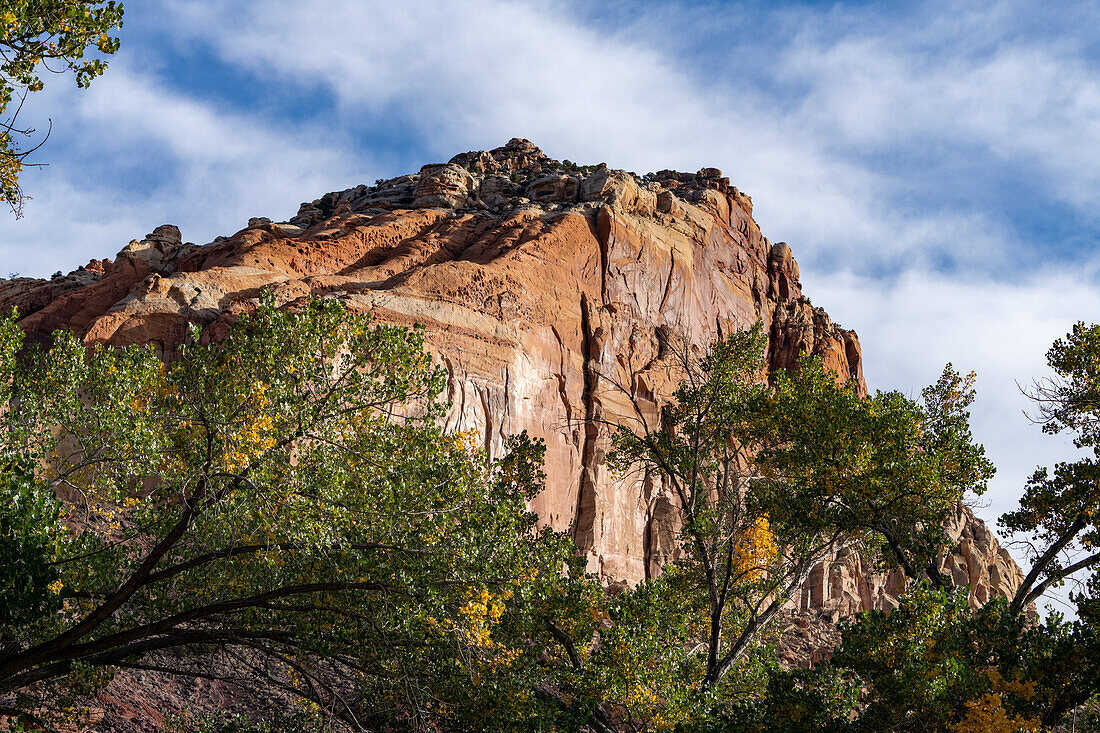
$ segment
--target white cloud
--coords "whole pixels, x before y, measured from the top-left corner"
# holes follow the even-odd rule
[[[642,20],[613,35],[581,19],[572,5],[523,3],[498,0],[392,2],[213,0],[202,3],[166,2],[147,11],[174,28],[173,43],[210,45],[225,63],[253,71],[259,85],[289,84],[326,89],[338,100],[333,119],[312,122],[309,136],[287,121],[265,121],[178,95],[150,75],[119,63],[85,96],[68,95],[78,117],[58,129],[77,126],[118,160],[134,160],[147,150],[179,163],[155,183],[157,197],[221,222],[232,205],[239,221],[249,214],[267,213],[271,203],[318,195],[335,182],[358,182],[332,170],[364,171],[364,149],[349,142],[369,137],[372,124],[386,122],[437,157],[476,147],[491,147],[516,134],[531,137],[554,155],[588,161],[603,160],[637,170],[717,164],[757,200],[759,218],[772,238],[789,240],[807,264],[862,261],[868,269],[897,270],[922,259],[976,270],[1021,249],[1011,222],[946,199],[927,210],[907,208],[904,196],[942,183],[948,196],[952,181],[912,180],[908,171],[874,168],[860,158],[866,150],[980,144],[999,157],[1018,161],[1053,190],[1082,207],[1095,202],[1100,166],[1100,103],[1094,71],[1066,45],[1012,40],[1009,5],[929,6],[920,23],[868,14],[861,26],[857,11],[790,15],[796,31],[789,46],[762,45],[757,51],[773,53],[780,80],[803,90],[781,100],[767,79],[745,76],[735,58],[693,77],[677,59],[648,46]],[[73,176],[52,176],[47,182],[57,189]],[[323,145],[302,144],[307,137],[325,141]]]
[[[840,136],[857,145],[896,133],[881,122],[898,96],[937,99],[932,81],[919,87],[874,39],[811,44],[802,37],[776,61],[811,85],[806,104],[792,112],[769,97],[756,80],[738,78],[736,67],[716,69],[712,78],[691,78],[674,59],[645,47],[638,36],[607,36],[579,20],[568,6],[479,0],[459,4],[438,0],[399,4],[383,2],[248,0],[243,2],[169,3],[164,13],[178,33],[177,42],[211,44],[225,63],[252,71],[261,84],[287,84],[328,89],[338,101],[333,119],[312,122],[308,134],[285,121],[262,123],[245,113],[222,111],[201,100],[181,98],[149,75],[118,64],[88,94],[76,98],[77,124],[88,125],[107,153],[119,160],[140,158],[145,150],[175,162],[142,205],[184,225],[194,222],[199,240],[232,229],[250,215],[271,213],[333,188],[375,178],[362,161],[368,151],[352,145],[380,121],[403,128],[411,139],[441,158],[466,149],[496,146],[515,134],[530,137],[554,155],[586,161],[603,160],[642,172],[665,167],[692,169],[715,163],[756,200],[758,217],[770,237],[790,241],[805,264],[828,266],[860,260],[869,268],[889,270],[927,260],[975,268],[1018,246],[1007,226],[981,211],[942,206],[933,211],[906,211],[895,199],[915,183],[894,172],[874,171],[835,144]],[[860,64],[872,70],[853,81]],[[302,144],[305,138],[325,140],[323,145]],[[46,233],[24,223],[22,232]]]
[[[1049,373],[1044,354],[1055,339],[1065,335],[1075,322],[1100,313],[1100,295],[1089,277],[1068,270],[1046,270],[1015,284],[945,275],[927,271],[911,271],[887,283],[845,273],[818,276],[813,281],[814,300],[843,325],[860,324],[858,331],[864,355],[866,377],[871,388],[898,388],[916,395],[921,387],[935,381],[947,361],[963,372],[977,371],[979,399],[975,406],[975,436],[989,446],[999,472],[992,509],[998,514],[1011,508],[1025,478],[1036,465],[1068,457],[1066,443],[1045,436],[1021,414],[1030,404],[1016,385],[1026,385]]]
[[[138,238],[162,223],[177,223],[186,239],[201,242],[239,230],[251,215],[285,219],[295,213],[299,202],[360,181],[364,158],[342,155],[337,146],[311,142],[329,139],[314,130],[217,109],[212,104],[176,93],[122,56],[88,92],[76,92],[60,84],[44,93],[36,112],[58,119],[53,139],[40,155],[51,163],[41,171],[29,170],[23,184],[32,198],[21,221],[0,216],[0,271],[42,275],[59,268],[66,271],[92,258],[111,257],[132,238]],[[63,159],[50,159],[59,148],[67,154]]]
[[[497,146],[515,135],[529,137],[552,155],[587,162],[604,161],[641,172],[668,167],[690,170],[718,164],[736,185],[754,195],[763,226],[774,238],[790,240],[807,260],[864,258],[871,264],[889,267],[937,254],[972,265],[1002,244],[989,235],[998,228],[975,211],[914,215],[899,211],[888,200],[898,183],[829,151],[830,144],[798,114],[783,114],[778,105],[731,68],[716,69],[712,79],[688,77],[677,60],[652,52],[636,40],[602,35],[580,22],[567,6],[480,0],[458,4],[437,0],[403,3],[320,0],[307,6],[291,0],[173,5],[180,30],[212,42],[227,62],[302,85],[327,89],[336,96],[343,128],[370,125],[371,115],[396,118],[440,158],[463,150]]]
[[[1092,217],[1100,200],[1100,71],[1067,35],[1027,38],[1026,16],[1006,13],[1007,3],[973,9],[961,19],[939,6],[930,29],[922,25],[878,24],[838,38],[807,30],[782,58],[778,72],[785,81],[803,84],[809,91],[802,100],[800,113],[836,146],[860,150],[901,150],[936,144],[977,149],[996,159],[1019,165],[1032,179],[1031,183]],[[955,26],[950,30],[943,27],[949,17]],[[979,162],[981,153],[968,156]]]

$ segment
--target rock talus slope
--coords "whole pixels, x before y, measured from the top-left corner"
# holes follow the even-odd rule
[[[547,488],[532,504],[543,520],[559,528],[571,527],[592,568],[609,579],[635,581],[652,576],[675,552],[677,523],[675,505],[659,486],[610,474],[603,463],[608,435],[604,423],[629,413],[631,400],[654,412],[672,388],[659,367],[662,335],[675,334],[697,345],[761,321],[770,338],[771,368],[789,366],[806,353],[819,354],[840,379],[863,379],[857,334],[840,328],[802,296],[798,267],[787,244],[768,242],[752,218],[752,201],[712,168],[691,174],[663,171],[643,178],[601,165],[584,167],[552,160],[530,142],[516,139],[496,150],[463,154],[414,174],[330,194],[305,205],[286,223],[253,218],[245,230],[202,246],[184,243],[177,228],[167,225],[125,247],[113,261],[99,261],[50,281],[25,279],[0,281],[0,310],[19,307],[27,333],[43,340],[56,328],[71,328],[90,343],[153,343],[167,356],[195,322],[213,339],[267,287],[284,303],[311,296],[336,297],[387,322],[425,324],[430,348],[447,370],[452,426],[479,431],[491,453],[499,453],[507,436],[525,430],[546,440]],[[840,614],[891,606],[899,588],[898,578],[871,572],[854,553],[844,553],[818,569],[794,605],[798,610]],[[944,567],[981,597],[1010,591],[1020,573],[983,524],[961,508],[951,530],[959,545]]]

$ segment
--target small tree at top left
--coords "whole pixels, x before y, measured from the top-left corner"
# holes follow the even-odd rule
[[[44,88],[42,69],[57,73],[74,72],[78,87],[85,88],[107,68],[103,58],[85,57],[90,52],[109,55],[118,51],[119,39],[110,34],[122,24],[123,6],[115,0],[1,0],[0,5],[0,143],[0,196],[19,217],[25,197],[19,180],[27,157],[39,147],[43,140],[34,141],[35,129],[20,125],[18,118],[27,94]]]

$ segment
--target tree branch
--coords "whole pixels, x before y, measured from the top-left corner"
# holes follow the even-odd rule
[[[1078,517],[1059,537],[1034,563],[1016,592],[1010,605],[1011,610],[1018,614],[1026,606],[1033,587],[1039,578],[1047,569],[1057,556],[1087,524],[1083,517]]]

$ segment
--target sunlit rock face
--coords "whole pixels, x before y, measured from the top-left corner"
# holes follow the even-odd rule
[[[430,349],[448,373],[449,425],[478,431],[490,453],[500,455],[506,437],[524,430],[546,441],[546,489],[531,505],[547,524],[572,531],[593,569],[609,580],[636,582],[653,575],[676,554],[678,523],[676,504],[661,485],[610,473],[604,464],[608,427],[637,407],[651,415],[674,388],[663,369],[662,334],[676,335],[699,347],[726,333],[761,322],[770,339],[770,367],[791,367],[803,354],[818,354],[840,380],[854,379],[864,389],[859,340],[805,300],[791,247],[767,241],[752,218],[752,201],[712,168],[695,174],[664,171],[644,177],[602,165],[583,167],[552,160],[528,141],[515,139],[499,149],[459,155],[410,175],[330,194],[305,205],[286,223],[253,218],[246,229],[202,246],[183,242],[176,227],[164,226],[125,247],[113,261],[99,261],[54,280],[0,280],[0,310],[18,306],[30,336],[43,340],[56,328],[71,328],[90,343],[153,343],[166,358],[186,336],[189,324],[202,324],[207,338],[219,338],[236,314],[253,307],[262,289],[272,289],[281,303],[327,295],[389,323],[425,325]],[[901,580],[866,567],[857,553],[843,551],[816,571],[792,607],[837,616],[895,604]],[[943,567],[958,582],[971,584],[976,600],[1006,592],[1019,582],[1019,571],[982,523],[961,509],[950,529],[959,546]]]

